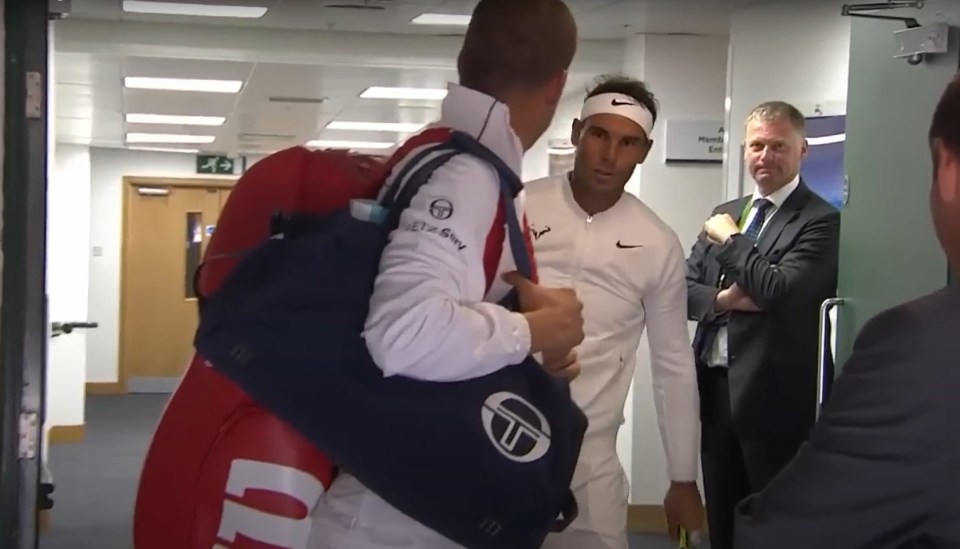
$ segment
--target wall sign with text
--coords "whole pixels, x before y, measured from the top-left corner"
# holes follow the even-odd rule
[[[667,120],[665,127],[665,162],[697,162],[722,163],[724,147],[724,125],[722,120]]]

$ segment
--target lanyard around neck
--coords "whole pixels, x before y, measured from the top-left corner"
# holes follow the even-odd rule
[[[747,200],[745,206],[740,215],[738,225],[741,232],[744,230],[746,222],[750,212],[753,207],[754,203],[753,198]]]

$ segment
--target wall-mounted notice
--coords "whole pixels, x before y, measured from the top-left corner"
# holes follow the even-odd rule
[[[724,147],[724,123],[720,120],[667,120],[665,130],[665,162],[697,162],[722,163]]]
[[[573,170],[574,163],[576,156],[576,151],[569,139],[563,138],[556,138],[548,140],[548,175],[552,177],[565,174]]]

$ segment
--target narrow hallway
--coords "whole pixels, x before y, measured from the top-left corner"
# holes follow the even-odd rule
[[[50,449],[50,468],[55,481],[54,506],[51,515],[51,527],[40,535],[40,549],[132,549],[131,529],[136,491],[141,465],[155,425],[169,395],[133,394],[114,396],[86,396],[86,434],[84,442],[75,444],[55,444]],[[631,536],[631,549],[671,549],[670,543],[660,536]]]
[[[85,437],[83,443],[51,445],[49,457],[49,467],[54,479],[55,490],[53,494],[54,506],[51,513],[51,527],[40,535],[40,549],[130,549],[132,545],[131,529],[136,491],[142,462],[156,423],[169,395],[138,394],[111,396],[86,396]]]

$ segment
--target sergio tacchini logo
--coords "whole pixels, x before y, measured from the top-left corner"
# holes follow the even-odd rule
[[[490,395],[481,408],[481,416],[485,431],[496,449],[506,458],[516,462],[527,463],[535,461],[545,456],[551,444],[551,429],[545,416],[534,406],[518,395],[504,390]]]

